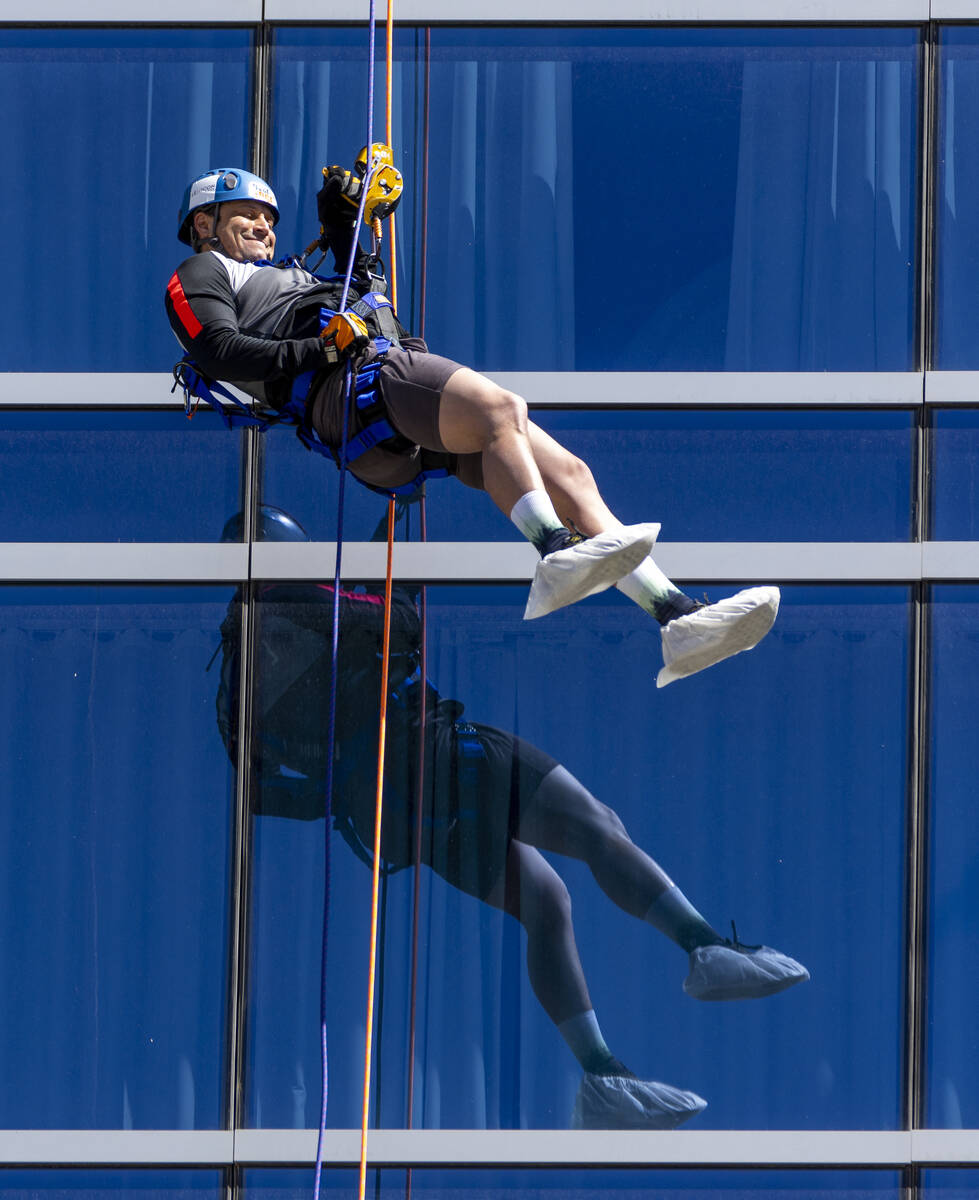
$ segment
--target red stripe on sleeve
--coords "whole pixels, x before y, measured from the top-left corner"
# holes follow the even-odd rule
[[[167,290],[176,313],[181,323],[191,339],[195,339],[202,329],[202,325],[195,315],[183,290],[178,274],[174,272],[167,285]]]

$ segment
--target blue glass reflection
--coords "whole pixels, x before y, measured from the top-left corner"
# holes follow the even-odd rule
[[[250,126],[249,75],[252,33],[245,29],[6,29],[0,30],[0,108],[8,115],[0,135],[0,154],[7,165],[5,200],[11,212],[30,213],[34,236],[13,239],[5,251],[5,287],[0,298],[3,364],[6,371],[139,371],[168,369],[179,355],[162,303],[168,275],[187,252],[176,240],[177,207],[188,181],[215,162],[242,163],[247,157]]]
[[[440,353],[481,369],[586,370],[906,370],[913,366],[919,39],[916,29],[618,29],[437,27],[399,34],[395,82],[396,143],[408,184],[399,215],[403,263],[402,315]],[[364,39],[348,31],[292,29],[277,31],[273,166],[276,187],[288,197],[282,244],[305,245],[316,228],[312,199],[321,160],[348,161],[364,139]]]
[[[643,1200],[654,1195],[659,1200],[746,1200],[775,1196],[791,1200],[897,1200],[901,1193],[899,1174],[893,1171],[719,1170],[696,1169],[684,1170],[630,1169],[610,1166],[600,1170],[539,1168],[527,1171],[502,1168],[432,1170],[415,1168],[411,1172],[411,1192],[427,1200],[505,1200],[554,1195],[569,1200],[596,1200],[610,1194],[622,1200]],[[243,1172],[245,1200],[300,1200],[309,1189],[309,1172],[294,1170],[253,1169]],[[391,1169],[372,1172],[371,1185],[379,1198],[402,1196],[405,1190],[405,1172]],[[356,1184],[355,1172],[331,1169],[323,1174],[324,1191],[350,1191]]]
[[[938,173],[936,269],[935,366],[942,369],[975,369],[979,362],[974,327],[969,317],[979,299],[979,231],[974,218],[975,198],[979,190],[979,155],[972,132],[979,113],[979,35],[973,26],[941,26],[940,31],[938,134],[937,169]]]
[[[922,1186],[922,1194],[925,1200],[970,1200],[979,1191],[979,1171],[974,1169],[938,1168],[926,1168],[921,1172]]]
[[[979,413],[969,409],[936,409],[931,412],[933,469],[932,474],[932,536],[937,540],[973,540],[979,538]]]
[[[515,732],[548,752],[621,817],[634,841],[653,855],[715,927],[777,947],[806,963],[813,980],[780,996],[745,1004],[697,1004],[682,994],[685,956],[666,939],[604,901],[588,868],[571,858],[551,856],[573,899],[578,946],[603,1032],[613,1052],[639,1075],[694,1090],[710,1103],[697,1128],[897,1128],[900,1117],[904,825],[907,755],[909,593],[906,588],[788,588],[776,629],[755,651],[659,693],[652,682],[659,659],[657,631],[639,610],[609,592],[533,625],[522,623],[523,588],[428,588],[427,672],[443,697],[465,702],[464,719]],[[426,869],[422,874],[413,1107],[413,1127],[567,1127],[581,1071],[527,983],[524,937],[517,924]],[[246,1122],[270,1127],[315,1125],[319,1089],[317,991],[322,883],[322,822],[256,816]],[[333,836],[329,998],[331,1126],[359,1124],[370,875],[352,849]],[[374,1124],[404,1126],[410,1001],[412,870],[385,878]],[[293,653],[284,641],[265,676],[277,702],[291,673],[311,689],[310,622],[304,616]],[[300,739],[315,746],[322,703],[307,689]],[[271,716],[259,719],[256,743],[283,757]],[[338,743],[340,769],[362,753],[353,739]]]
[[[566,410],[538,409],[532,419],[590,465],[609,506],[626,522],[660,519],[669,541],[905,541],[911,538],[914,417],[909,411],[762,411]],[[265,438],[264,500],[296,514],[315,541],[335,538],[338,475],[332,462],[302,449],[293,439],[277,434]],[[516,541],[516,530],[484,494],[468,489],[455,480],[435,480],[427,486],[425,537],[432,540]],[[345,490],[344,537],[368,540],[386,511],[386,503],[350,479]],[[421,513],[410,513],[398,536],[413,540],[421,539]]]
[[[974,787],[979,765],[974,729],[979,671],[979,587],[933,587],[931,599],[932,671],[931,775],[929,912],[927,1124],[937,1127],[975,1127],[979,1122],[979,1048],[973,1035],[974,1011],[968,1000],[979,984],[979,973],[973,951],[976,935],[975,915],[979,901],[979,823],[974,802]]]
[[[239,508],[241,433],[228,433],[216,413],[198,411],[190,427],[182,412],[10,411],[0,411],[0,527],[5,541],[42,541],[169,542],[218,540],[227,514]]]
[[[145,1170],[47,1168],[42,1170],[0,1169],[0,1194],[7,1200],[36,1200],[39,1196],[47,1200],[114,1200],[118,1197],[133,1197],[137,1200],[172,1200],[176,1197],[184,1197],[188,1200],[220,1200],[225,1194],[221,1172],[214,1170],[149,1169]]]
[[[1,690],[5,803],[0,811],[0,961],[8,965],[0,1043],[0,1128],[217,1128],[223,1123],[232,771],[214,728],[214,681],[207,671],[230,594],[230,588],[9,587],[0,588],[0,632],[5,668]]]

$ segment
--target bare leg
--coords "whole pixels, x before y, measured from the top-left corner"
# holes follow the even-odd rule
[[[606,505],[601,496],[591,471],[585,462],[569,451],[533,422],[528,422],[528,435],[531,448],[545,487],[559,516],[566,524],[571,525],[587,537],[619,527],[621,523]]]
[[[519,396],[505,390],[468,368],[461,368],[452,375],[442,391],[439,415],[439,434],[447,451],[459,454],[481,452],[484,487],[499,508],[508,516],[520,496],[545,487],[528,439],[526,403]]]
[[[518,919],[527,931],[527,963],[530,982],[537,998],[555,1025],[592,1008],[591,1002],[575,940],[571,916],[571,902],[566,886],[540,853],[532,847],[515,840],[510,843],[505,874],[486,898],[486,902]]]
[[[697,607],[659,569],[651,558],[633,556],[630,543],[615,541],[622,526],[602,498],[589,467],[528,419],[526,401],[466,367],[457,369],[442,390],[439,413],[439,433],[444,447],[456,455],[480,455],[483,485],[494,501],[546,558],[553,549],[566,549],[567,541],[554,543],[548,539],[564,537],[563,524],[590,539],[604,533],[612,536],[601,548],[608,561],[594,557],[593,549],[564,563],[555,563],[553,572],[544,571],[532,588],[525,616],[539,616],[614,583],[663,624]],[[579,571],[577,576],[568,576],[569,566]],[[580,573],[583,567],[592,573],[586,578]]]
[[[507,515],[519,497],[534,489],[546,489],[561,519],[572,524],[588,537],[622,525],[603,502],[589,467],[528,419],[526,401],[466,367],[452,374],[441,395],[439,433],[446,448],[454,454],[481,453],[485,489]]]

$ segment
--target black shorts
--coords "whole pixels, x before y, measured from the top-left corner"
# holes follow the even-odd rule
[[[442,391],[448,381],[462,364],[429,352],[421,339],[406,338],[400,348],[392,347],[384,357],[378,379],[380,392],[389,422],[404,439],[403,445],[373,447],[349,464],[349,468],[356,477],[376,487],[395,488],[409,483],[422,471],[441,469],[458,477],[470,487],[482,488],[481,454],[456,455],[447,451],[439,435],[439,409]],[[333,447],[341,442],[344,398],[341,372],[333,369],[314,380],[309,402],[310,421],[317,434]],[[368,423],[354,406],[351,416],[349,437],[355,437]]]
[[[426,720],[424,779],[419,779],[418,724],[389,725],[385,761],[384,814],[382,824],[382,858],[396,869],[409,866],[415,862],[416,796],[422,793],[420,860],[453,886],[483,900],[503,874],[510,845],[544,778],[558,765],[556,760],[519,736],[487,725],[461,722],[462,704],[442,699]],[[363,844],[373,841],[373,791],[366,774],[355,788],[346,789],[339,807],[349,815]]]
[[[483,724],[464,725],[461,733],[451,724],[435,721],[436,741],[431,784],[427,797],[435,823],[448,823],[447,837],[422,838],[423,861],[450,884],[483,900],[505,872],[510,843],[517,835],[522,815],[530,809],[542,781],[557,764],[556,760],[517,735]],[[468,755],[473,740],[482,749],[482,755]]]

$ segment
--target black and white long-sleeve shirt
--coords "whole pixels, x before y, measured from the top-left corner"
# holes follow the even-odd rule
[[[319,337],[321,307],[338,309],[342,293],[342,282],[317,278],[301,267],[238,262],[215,250],[192,255],[177,268],[167,285],[166,304],[169,320],[180,344],[206,375],[235,385],[262,400],[279,407],[288,397],[292,379],[306,371],[327,366]]]

